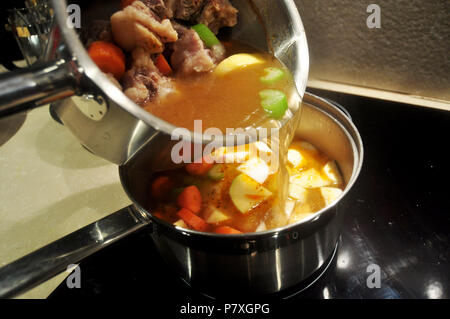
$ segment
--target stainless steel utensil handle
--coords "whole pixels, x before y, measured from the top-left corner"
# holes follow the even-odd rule
[[[59,60],[48,62],[27,68],[0,74],[0,118],[25,111],[51,102],[66,97],[74,95],[76,91],[76,67],[74,62],[70,61]]]
[[[82,259],[125,236],[149,224],[150,220],[146,216],[141,214],[132,208],[132,206],[128,206],[104,218],[66,236],[52,243],[1,268],[0,269],[0,298],[11,298],[34,287],[60,273],[66,270],[67,266],[78,262]]]

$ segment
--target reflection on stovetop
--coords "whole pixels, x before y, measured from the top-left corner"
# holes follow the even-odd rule
[[[449,254],[450,206],[448,199],[448,181],[450,177],[450,166],[446,157],[450,123],[450,112],[441,111],[329,92],[310,90],[316,94],[329,98],[343,105],[350,113],[363,138],[365,153],[363,169],[358,181],[340,209],[345,211],[345,222],[337,253],[322,276],[307,289],[287,299],[282,295],[266,297],[273,306],[291,305],[301,298],[450,298]],[[80,262],[81,288],[68,289],[64,281],[49,298],[74,298],[120,296],[145,298],[155,307],[170,307],[176,313],[180,306],[189,303],[203,304],[213,302],[174,276],[156,252],[149,234],[145,229]],[[379,289],[377,279],[372,275],[380,272]]]

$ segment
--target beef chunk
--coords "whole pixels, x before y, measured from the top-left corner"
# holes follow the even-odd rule
[[[171,59],[172,67],[179,73],[184,75],[210,71],[214,68],[215,64],[209,50],[205,49],[203,42],[195,31],[186,28],[180,25],[174,24],[175,27],[179,35],[179,40],[173,44],[173,53]]]
[[[166,14],[167,18],[172,19],[174,16],[174,8],[176,11],[176,2],[179,0],[163,0],[166,10]]]
[[[160,20],[166,19],[167,18],[171,18],[171,13],[167,8],[163,0],[141,0],[147,7],[155,13]]]
[[[208,26],[213,32],[217,34],[220,28],[225,26],[230,27],[237,25],[237,16],[238,10],[232,6],[229,0],[164,0],[167,9],[169,13],[167,17],[174,18],[193,23],[202,23]]]
[[[204,5],[207,0],[165,0],[167,8],[171,11],[174,18],[186,21],[194,21],[196,16],[200,13]]]
[[[195,31],[194,31],[174,22],[173,25],[179,36],[179,40],[172,45],[173,52],[171,58],[171,64],[173,69],[179,74],[186,75],[211,71],[216,65],[218,63],[224,59],[225,55],[225,49],[222,44],[214,46],[210,49],[206,48],[203,42]]]
[[[225,57],[226,53],[226,50],[222,43],[217,45],[215,45],[211,48],[210,49],[210,54],[215,63],[216,64],[220,63]]]
[[[142,46],[150,53],[161,53],[164,49],[163,43],[168,42],[173,42],[177,40],[178,36],[169,19],[160,20],[142,1],[136,1],[122,10],[117,12],[111,16],[111,26],[112,32],[115,42],[125,50],[130,51],[134,50],[137,46]]]
[[[141,104],[146,102],[155,98],[158,92],[158,84],[161,77],[155,72],[151,72],[147,69],[143,68],[136,68],[129,69],[124,76],[123,82],[125,88],[124,93],[132,100],[137,104]]]
[[[153,101],[169,93],[173,87],[170,79],[161,75],[153,62],[148,51],[147,51],[141,47],[137,47],[132,53],[132,68],[126,72],[123,78],[124,93],[137,104],[142,104],[149,101]]]
[[[238,10],[232,6],[228,0],[209,0],[206,4],[197,20],[198,23],[202,23],[209,27],[216,35],[221,27],[234,27],[237,23],[237,16]]]

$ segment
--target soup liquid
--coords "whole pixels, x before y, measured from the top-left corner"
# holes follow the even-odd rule
[[[199,189],[202,199],[202,210],[196,214],[210,225],[206,229],[201,230],[214,232],[217,227],[224,226],[231,227],[242,232],[249,232],[262,231],[280,227],[297,222],[311,216],[341,195],[344,184],[335,163],[324,154],[305,141],[295,139],[289,148],[288,164],[284,167],[289,178],[283,177],[277,173],[272,174],[260,185],[274,194],[245,212],[239,210],[235,203],[232,196],[241,195],[240,200],[250,195],[232,192],[232,185],[243,173],[239,168],[239,164],[216,164],[215,168],[220,167],[220,172],[223,174],[219,181],[208,176],[191,176],[184,167],[174,170],[161,172],[153,178],[156,180],[164,175],[174,182],[173,188],[176,192],[164,192],[169,196],[165,200],[158,197],[150,202],[150,210],[159,217],[182,228],[190,227],[182,222],[178,213],[180,209],[177,199],[179,192],[188,186],[194,185]],[[286,180],[290,181],[289,192],[284,190],[286,198],[282,199],[279,184]],[[297,153],[297,157],[292,155]],[[282,202],[284,207],[280,207]]]
[[[265,63],[251,66],[230,73],[223,77],[218,77],[212,72],[192,77],[176,78],[174,82],[176,90],[156,103],[148,104],[144,108],[151,113],[177,126],[193,130],[194,126],[194,120],[202,120],[202,130],[213,127],[218,128],[225,133],[227,128],[277,128],[277,134],[271,135],[263,141],[278,152],[278,166],[275,174],[271,175],[269,183],[277,185],[270,190],[275,194],[272,198],[256,209],[251,215],[243,215],[235,210],[229,197],[220,199],[222,207],[229,213],[233,211],[234,219],[240,221],[241,229],[247,232],[256,230],[255,223],[265,217],[268,229],[284,226],[288,223],[288,217],[285,213],[285,204],[288,197],[289,181],[289,176],[286,166],[286,154],[295,134],[295,130],[300,120],[300,109],[301,101],[298,95],[293,78],[285,66],[270,54],[258,51],[250,47],[235,42],[225,43],[229,55],[236,53],[256,53],[264,59]],[[288,98],[289,108],[282,120],[271,120],[262,108],[259,96],[259,92],[266,89],[282,90]],[[283,79],[271,85],[263,84],[259,78],[264,75],[264,68],[275,67],[285,70],[285,75]],[[214,185],[210,183],[204,183],[199,186],[202,190],[202,194],[208,193],[208,189],[214,190]],[[176,208],[170,208],[170,221],[177,219]],[[176,175],[180,173],[171,173]]]
[[[175,87],[174,92],[170,93],[159,101],[150,103],[143,107],[149,112],[177,126],[193,130],[195,120],[202,120],[202,130],[209,128],[218,128],[225,134],[227,128],[270,127],[279,126],[269,119],[261,106],[259,92],[266,89],[274,89],[284,91],[290,101],[297,95],[296,89],[291,75],[284,65],[271,55],[267,53],[258,51],[250,47],[235,42],[231,42],[226,44],[228,54],[241,53],[255,53],[262,57],[264,63],[250,66],[231,72],[224,76],[218,76],[211,72],[189,77],[176,77],[173,82]],[[272,85],[263,84],[259,78],[264,75],[264,68],[275,67],[285,70],[285,77]]]

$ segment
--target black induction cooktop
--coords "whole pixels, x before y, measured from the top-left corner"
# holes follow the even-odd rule
[[[345,211],[345,222],[336,254],[321,277],[301,287],[296,291],[260,299],[269,304],[272,313],[285,306],[293,305],[301,298],[450,298],[450,186],[450,161],[449,157],[450,112],[318,90],[309,92],[337,101],[347,109],[361,133],[364,144],[365,156],[362,172],[345,205],[338,208]],[[50,295],[49,299],[105,297],[123,297],[144,298],[152,309],[160,308],[178,315],[184,306],[201,305],[216,305],[216,311],[224,311],[221,301],[209,299],[190,287],[172,273],[156,251],[148,231],[144,229],[83,260],[80,264],[81,274],[81,288],[68,289],[65,281]],[[372,276],[379,271],[379,282]],[[234,297],[230,291],[230,301]]]

